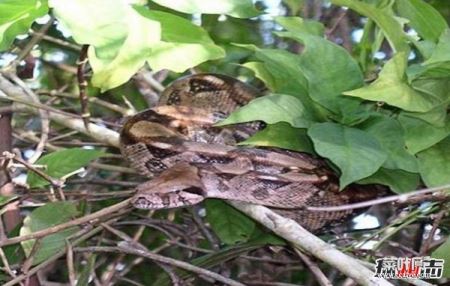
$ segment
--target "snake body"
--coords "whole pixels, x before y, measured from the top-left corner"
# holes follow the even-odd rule
[[[207,198],[217,198],[242,201],[276,208],[279,213],[294,219],[308,229],[314,231],[322,229],[326,225],[346,219],[354,211],[322,212],[312,212],[305,210],[304,206],[340,205],[372,198],[377,194],[367,190],[349,190],[340,193],[332,192],[331,183],[325,180],[323,163],[305,154],[274,148],[237,147],[236,143],[240,142],[260,129],[262,125],[257,123],[238,124],[230,127],[220,128],[212,126],[226,117],[232,112],[261,94],[257,89],[228,76],[212,74],[198,74],[178,79],[166,88],[162,94],[158,106],[136,114],[126,121],[121,133],[121,151],[139,173],[151,179],[140,185],[133,200],[134,207],[145,209],[156,209],[180,207],[196,204]]]

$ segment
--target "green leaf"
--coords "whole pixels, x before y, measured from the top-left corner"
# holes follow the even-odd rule
[[[268,89],[273,91],[277,90],[277,84],[274,77],[272,75],[264,63],[260,62],[248,62],[242,65],[242,66],[246,67],[254,72],[255,76],[264,82]]]
[[[304,33],[313,35],[318,36],[323,36],[324,32],[324,25],[317,21],[307,19],[303,19],[299,17],[286,17],[278,16],[280,17],[275,17],[275,21],[288,31],[294,33]]]
[[[396,0],[395,2],[397,10],[400,16],[406,18],[410,21],[409,25],[415,30],[426,40],[437,42],[440,36],[444,30],[448,27],[446,22],[440,13],[429,4],[422,0]]]
[[[91,254],[87,260],[87,263],[83,265],[83,268],[78,278],[76,286],[87,286],[89,285],[89,281],[93,271],[94,271],[96,259],[97,258],[96,254]]]
[[[376,139],[368,133],[355,128],[351,128],[333,123],[316,123],[308,130],[308,134],[313,141],[316,152],[322,156],[329,159],[341,169],[340,184],[341,190],[351,183],[374,174],[380,168],[387,158],[387,154],[382,148]]]
[[[435,145],[417,154],[419,161],[419,168],[422,179],[427,187],[435,187],[450,184],[450,136]]]
[[[394,51],[399,52],[403,51],[405,52],[409,51],[408,39],[403,31],[402,25],[394,18],[393,14],[367,3],[361,1],[351,0],[331,0],[332,3],[336,5],[345,6],[355,11],[360,14],[365,16],[371,19],[380,27]]]
[[[191,14],[195,14],[199,13],[204,14],[224,14],[239,18],[249,18],[257,16],[260,14],[255,8],[251,0],[217,0],[213,1],[191,0],[153,0],[153,2],[180,12]]]
[[[159,22],[153,21],[141,16],[124,0],[81,0],[77,1],[67,0],[50,0],[51,5],[58,20],[70,30],[76,42],[91,45],[88,53],[90,64],[94,72],[92,83],[104,91],[118,86],[126,82],[137,70],[143,66],[152,46],[159,43],[161,33]]]
[[[408,114],[401,112],[398,119],[403,128],[405,132],[405,142],[409,153],[415,154],[430,147],[434,145],[449,135],[450,135],[450,119],[448,119],[446,125],[443,127],[437,127],[428,123],[427,122],[415,117],[408,116]]]
[[[269,124],[273,124],[279,122],[286,122],[290,124],[294,127],[303,128],[309,127],[310,123],[310,116],[300,100],[294,96],[278,94],[272,94],[254,99],[248,104],[235,111],[226,119],[217,124],[219,126],[238,123],[256,121],[263,121]]]
[[[308,81],[308,88],[309,96],[315,101],[337,114],[341,114],[355,109],[360,105],[360,100],[351,99],[341,95],[345,91],[357,88],[363,85],[363,75],[357,63],[345,49],[321,37],[300,33],[283,32],[276,35],[288,37],[303,43],[306,47],[300,57],[300,66],[303,73]]]
[[[277,147],[281,148],[300,152],[304,152],[313,153],[313,149],[311,141],[306,134],[305,129],[301,129],[293,127],[287,123],[283,122],[278,123],[269,125],[261,131],[251,137],[243,142],[239,143],[239,145],[249,145],[260,146]]]
[[[103,152],[95,150],[90,150],[79,148],[71,148],[73,149],[68,149],[51,153],[40,158],[36,163],[38,165],[42,165],[46,166],[45,173],[54,178],[61,178],[87,165],[91,161],[104,155]],[[29,172],[27,182],[31,188],[35,188],[45,186],[50,183],[33,172]]]
[[[406,81],[405,72],[407,61],[405,53],[398,53],[386,63],[379,75],[378,79],[370,85],[365,87],[343,93],[346,95],[357,97],[373,101],[378,101],[385,102],[390,105],[398,107],[408,111],[419,112],[425,112],[440,104],[441,100],[432,96],[422,93],[416,92]]]
[[[416,173],[412,173],[397,169],[397,170],[388,169],[384,168],[380,168],[377,172],[370,176],[357,182],[363,184],[380,184],[389,186],[391,190],[398,194],[406,193],[415,190],[420,183],[420,176]]]
[[[26,34],[36,18],[44,16],[48,11],[47,1],[35,0],[2,0],[0,3],[0,51],[8,49],[17,35]]]
[[[177,72],[183,72],[187,69],[209,60],[218,59],[225,56],[225,51],[214,43],[205,30],[189,21],[181,17],[172,14],[154,10],[149,10],[140,6],[133,6],[139,14],[151,20],[160,22],[161,26],[161,41],[149,47],[150,51],[147,56],[147,60],[152,69],[156,71],[164,69],[168,69]]]
[[[222,242],[230,245],[247,241],[250,237],[255,227],[255,223],[249,218],[240,212],[224,202],[219,200],[210,199],[206,201],[206,217],[212,228]]]
[[[436,249],[431,255],[433,258],[440,259],[444,259],[443,277],[450,278],[450,268],[448,265],[448,261],[450,261],[450,237],[448,237],[444,244],[443,244]]]
[[[70,202],[51,202],[34,210],[24,219],[24,223],[20,231],[20,235],[27,235],[37,231],[51,227],[71,220],[79,214],[74,204]],[[66,244],[66,238],[72,235],[79,230],[79,227],[72,227],[56,233],[49,235],[41,239],[37,251],[34,256],[33,265],[38,264],[65,248]],[[21,242],[24,251],[28,257],[35,243],[35,240],[29,240]]]
[[[415,157],[406,151],[406,148],[403,128],[397,120],[386,116],[378,115],[377,116],[373,116],[358,127],[361,129],[366,131],[375,137],[381,145],[383,149],[387,152],[388,156],[387,160],[383,163],[383,167],[389,169],[401,169],[410,172],[418,172],[417,161]]]
[[[423,65],[428,66],[432,66],[432,65],[450,61],[450,30],[446,29],[439,39],[439,41],[429,59],[423,63]]]

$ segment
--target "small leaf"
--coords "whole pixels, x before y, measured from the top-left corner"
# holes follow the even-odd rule
[[[398,194],[410,192],[416,190],[416,189],[420,183],[420,176],[416,173],[412,173],[400,170],[395,170],[383,168],[380,168],[377,172],[370,176],[357,182],[360,184],[380,184],[389,186],[391,190]]]
[[[153,0],[153,2],[180,12],[191,14],[195,14],[199,13],[204,14],[224,14],[239,18],[249,18],[254,17],[259,15],[259,12],[254,8],[252,0],[217,0],[213,1],[191,0]]]
[[[231,124],[255,121],[263,121],[269,124],[273,124],[279,122],[286,122],[290,124],[294,127],[303,128],[307,127],[311,124],[309,120],[310,116],[299,99],[293,96],[277,94],[272,94],[254,99],[248,104],[235,111],[226,119],[216,125],[221,126]]]
[[[419,112],[425,112],[440,104],[441,100],[434,97],[416,92],[406,81],[405,72],[407,61],[405,53],[398,53],[386,63],[379,75],[378,79],[370,85],[365,87],[343,93],[346,95],[357,97],[373,101],[378,101],[385,102],[390,105],[398,107],[408,111]]]
[[[247,241],[253,232],[256,224],[249,218],[223,201],[210,199],[206,201],[206,206],[207,220],[211,225],[212,228],[221,240],[223,242],[229,245]]]
[[[48,10],[47,2],[38,0],[2,0],[0,3],[0,51],[8,49],[17,35],[26,34],[34,20],[47,14]]]
[[[437,42],[440,36],[444,30],[448,27],[446,21],[438,11],[429,4],[422,0],[396,0],[395,2],[397,10],[400,16],[408,19],[409,23],[408,24],[422,36],[426,40]]]
[[[450,136],[435,145],[417,154],[419,161],[419,168],[421,176],[423,180],[427,187],[435,187],[450,184]]]
[[[74,204],[70,202],[51,202],[34,210],[24,219],[24,223],[20,231],[20,235],[27,235],[40,230],[44,229],[69,221],[79,214]],[[49,235],[41,239],[37,251],[34,256],[33,265],[38,264],[65,248],[66,244],[66,238],[74,234],[80,227],[72,227],[56,233]],[[28,240],[21,243],[25,253],[28,257],[36,240]]]
[[[376,115],[378,116],[373,116],[358,127],[374,136],[388,154],[388,159],[384,162],[383,167],[389,169],[400,169],[414,173],[418,171],[417,161],[415,157],[406,151],[406,148],[403,128],[397,120],[386,116]]]
[[[278,16],[280,17],[275,17],[275,21],[288,31],[295,33],[304,33],[313,35],[318,36],[323,36],[325,28],[323,24],[317,21],[307,19],[303,19],[299,17],[284,17]]]
[[[333,123],[316,123],[308,130],[308,134],[313,141],[316,152],[322,156],[329,159],[341,169],[340,184],[341,190],[351,183],[374,174],[381,166],[387,158],[387,154],[382,148],[376,139],[368,133],[355,128],[351,128]]]
[[[403,128],[405,132],[405,142],[409,153],[415,154],[432,146],[439,142],[450,134],[450,120],[448,120],[445,126],[441,127],[437,127],[430,124],[418,118],[414,117],[408,116],[408,114],[401,112],[398,119]]]
[[[45,173],[51,177],[59,179],[87,165],[91,161],[104,155],[103,152],[95,150],[90,150],[79,148],[71,148],[73,149],[68,149],[51,153],[40,158],[36,163],[38,165],[42,165],[46,166]],[[31,188],[35,188],[45,186],[50,183],[33,172],[29,172],[27,182]]]
[[[450,261],[450,237],[448,237],[446,241],[434,251],[431,255],[433,258],[440,259],[444,259],[443,277],[450,278],[450,268],[447,263]]]
[[[307,152],[312,154],[313,152],[312,142],[306,134],[305,129],[301,129],[293,127],[287,123],[283,122],[278,123],[269,125],[264,129],[243,142],[239,143],[239,145],[251,145],[260,146],[277,147],[290,150],[301,152]]]
[[[362,1],[348,0],[331,0],[332,3],[336,5],[345,6],[355,11],[360,14],[365,16],[371,19],[380,27],[394,51],[399,52],[404,52],[409,51],[408,40],[404,32],[401,24],[397,20],[392,13],[389,12],[376,7],[373,5],[366,3]]]

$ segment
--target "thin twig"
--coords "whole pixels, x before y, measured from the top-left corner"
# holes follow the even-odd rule
[[[396,202],[401,203],[405,201],[411,197],[429,193],[432,192],[438,192],[443,191],[450,188],[450,184],[441,186],[430,188],[423,189],[408,193],[405,194],[389,196],[363,202],[351,204],[335,206],[313,207],[306,207],[307,210],[312,211],[326,211],[330,212],[341,211],[356,209],[361,208],[365,208],[370,206],[382,204],[392,202]]]
[[[434,216],[434,222],[433,220],[432,228],[429,233],[427,239],[423,243],[420,249],[419,256],[425,256],[430,249],[430,246],[434,239],[434,236],[437,229],[441,221],[446,215],[448,211],[447,209],[444,209],[440,211]]]
[[[83,45],[77,62],[77,77],[79,89],[79,98],[81,105],[81,116],[84,123],[85,128],[89,131],[89,127],[90,115],[88,103],[88,96],[86,92],[86,87],[87,89],[88,84],[85,77],[85,68],[88,61],[87,55],[88,51],[89,45]]]
[[[225,277],[216,273],[193,265],[186,262],[163,256],[145,250],[139,249],[135,249],[133,245],[129,245],[127,242],[122,242],[116,247],[83,247],[75,248],[74,251],[79,252],[98,252],[121,253],[125,253],[144,257],[161,263],[174,266],[197,274],[201,277],[204,276],[209,277],[219,282],[225,283],[226,285],[237,286],[246,286],[241,283],[231,279]]]
[[[294,249],[296,253],[302,260],[310,270],[313,274],[317,281],[319,285],[324,286],[331,286],[333,285],[324,274],[320,269],[316,263],[311,260],[308,256],[304,254],[298,249],[294,247]]]
[[[25,235],[19,236],[0,241],[0,247],[13,244],[32,239],[36,239],[61,231],[70,227],[77,226],[94,221],[118,211],[124,209],[130,205],[131,198],[128,199],[114,205],[104,208],[96,212],[73,220],[57,225],[41,230]]]

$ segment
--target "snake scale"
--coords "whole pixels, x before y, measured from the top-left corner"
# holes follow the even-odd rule
[[[137,191],[133,199],[133,204],[136,208],[147,209],[157,209],[181,207],[196,204],[207,198],[216,198],[240,201],[269,206],[282,215],[292,218],[310,231],[316,232],[331,224],[335,224],[347,219],[354,211],[313,212],[306,210],[304,206],[316,206],[339,205],[367,200],[379,196],[372,188],[349,188],[342,192],[337,192],[329,171],[323,162],[306,154],[275,148],[235,146],[265,126],[262,122],[243,123],[225,127],[215,127],[214,124],[225,118],[233,111],[261,95],[257,89],[234,78],[217,74],[197,74],[184,77],[175,81],[164,90],[157,106],[139,113],[126,120],[121,132],[121,152],[138,172],[150,179],[137,187]]]

